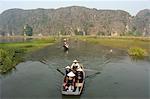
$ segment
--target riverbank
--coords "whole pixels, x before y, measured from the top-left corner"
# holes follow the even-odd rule
[[[16,65],[22,61],[24,61],[24,55],[27,54],[32,53],[34,51],[38,50],[47,46],[50,45],[54,44],[56,41],[57,40],[53,38],[55,37],[47,37],[49,38],[46,38],[42,39],[44,38],[38,39],[33,39],[29,41],[20,42],[6,43],[0,43],[0,64],[1,62],[0,67],[0,74],[2,74],[6,73],[14,68],[15,68]]]
[[[36,50],[40,48],[43,48],[45,46],[50,45],[56,42],[56,39],[53,37],[49,37],[45,38],[33,38],[35,39],[31,38],[30,39],[32,40],[21,42],[13,42],[9,43],[11,42],[7,43],[0,43],[0,49],[1,47],[6,48],[4,47],[8,48],[6,47],[15,48],[20,48],[24,49],[28,52]]]
[[[126,36],[128,37],[124,36],[114,37],[104,36],[100,37],[102,36],[92,36],[94,37],[90,36],[86,36],[82,37],[84,36],[80,36],[75,39],[77,39],[91,43],[96,44],[98,44],[103,46],[107,46],[115,48],[120,48],[126,50],[132,47],[137,47],[142,48],[149,52],[150,54],[150,37],[138,37]]]

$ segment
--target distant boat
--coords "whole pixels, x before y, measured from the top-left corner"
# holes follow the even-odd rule
[[[66,83],[65,81],[66,81],[67,78],[67,76],[64,77],[64,82],[63,82],[63,86],[62,86],[62,93],[63,95],[81,95],[84,86],[84,82],[85,82],[85,73],[82,66],[82,71],[79,72],[84,76],[81,76],[82,78],[79,80],[77,76],[75,82],[72,82],[72,84],[65,85]],[[64,87],[67,86],[67,88]],[[74,84],[74,86],[72,84]],[[81,68],[80,68],[81,69]],[[64,85],[65,85],[65,86]]]
[[[69,45],[68,44],[64,44],[63,47],[64,47],[64,51],[68,51],[69,49]]]

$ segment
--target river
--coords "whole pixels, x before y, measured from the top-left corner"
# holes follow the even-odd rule
[[[1,75],[0,88],[0,93],[1,99],[73,99],[130,99],[149,99],[150,93],[149,88],[150,90],[150,73],[149,75],[150,69],[150,63],[149,59],[141,60],[134,60],[130,58],[124,50],[117,49],[83,42],[75,41],[70,41],[70,49],[68,53],[64,53],[61,44],[57,43],[57,44],[46,47],[31,54],[26,56],[26,61],[21,63],[17,65],[16,69],[6,75]],[[93,71],[87,71],[86,74],[88,76],[85,81],[84,89],[81,96],[65,96],[61,95],[61,88],[63,77],[55,68],[60,68],[63,72],[64,67],[71,64],[74,59],[78,59],[83,66],[87,69],[100,71],[100,73],[95,75]],[[48,65],[44,64],[39,61],[46,60]],[[110,51],[112,48],[112,54]]]

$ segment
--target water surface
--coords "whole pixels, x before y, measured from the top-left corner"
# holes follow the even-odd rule
[[[149,75],[150,67],[150,63],[149,59],[145,60],[139,60],[135,61],[130,58],[124,50],[114,49],[107,47],[87,43],[83,42],[74,41],[70,41],[70,49],[68,54],[64,53],[60,43],[50,46],[35,52],[31,54],[26,56],[26,61],[17,65],[16,69],[10,73],[6,75],[1,75],[1,99],[70,99],[74,98],[79,99],[149,99],[149,88],[150,88],[149,84],[150,74]],[[71,96],[61,96],[61,86],[63,77],[60,73],[56,71],[56,68],[60,68],[62,70],[66,66],[71,64],[74,59],[78,59],[87,69],[100,71],[100,74],[92,75],[96,72],[91,71],[87,71],[86,74],[88,77],[87,79],[86,77],[84,89],[82,95],[77,97]],[[40,60],[46,60],[48,65],[41,63]],[[113,49],[112,53],[110,53],[110,49]]]

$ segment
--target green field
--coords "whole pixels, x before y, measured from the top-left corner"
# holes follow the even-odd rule
[[[37,39],[37,38],[30,41],[21,42],[17,42],[13,43],[15,42],[11,43],[0,43],[0,48],[8,48],[6,47],[13,48],[20,48],[24,49],[28,52],[33,51],[37,49],[42,48],[45,46],[50,45],[54,43],[56,41],[54,37],[49,37],[45,38]]]

